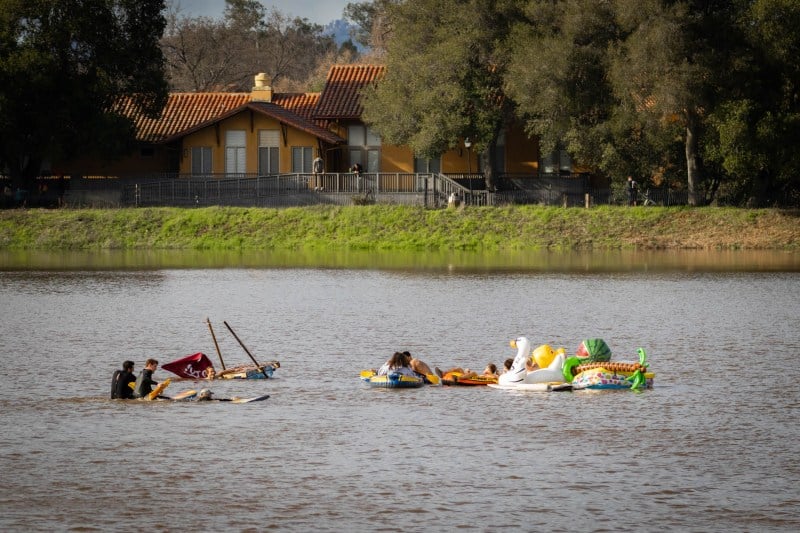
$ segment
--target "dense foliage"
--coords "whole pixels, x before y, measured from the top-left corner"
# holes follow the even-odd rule
[[[81,154],[95,154],[108,158],[129,151],[134,132],[130,120],[113,112],[113,104],[122,96],[132,97],[145,112],[152,114],[160,112],[168,92],[163,69],[163,58],[158,42],[165,25],[163,0],[0,0],[0,172],[8,175],[16,186],[24,187],[53,161]]]
[[[509,0],[407,0],[396,5],[376,2],[390,16],[386,78],[367,98],[364,118],[390,142],[410,145],[418,155],[430,157],[452,147],[469,135],[484,151],[488,162],[500,127],[515,119],[540,140],[543,154],[561,148],[582,165],[620,181],[633,174],[647,186],[685,187],[691,205],[709,204],[724,191],[727,198],[752,205],[800,205],[800,154],[796,149],[800,136],[800,5],[792,0],[701,1],[697,0]]]
[[[461,144],[464,139],[470,139],[477,150],[483,153],[483,170],[489,190],[494,188],[493,172],[498,138],[512,115],[512,102],[504,94],[506,67],[503,44],[507,39],[516,11],[512,2],[487,2],[480,0],[425,0],[386,5],[393,31],[388,45],[386,78],[365,94],[364,120],[372,125],[388,143],[409,145],[419,157],[433,158]]]

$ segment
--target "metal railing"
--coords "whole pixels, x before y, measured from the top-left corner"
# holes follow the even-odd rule
[[[385,203],[424,204],[431,177],[427,174],[397,173],[326,173],[322,174],[291,174],[267,176],[252,175],[185,177],[170,180],[144,181],[126,184],[121,190],[120,205],[137,206],[175,205],[180,206],[230,205],[245,206],[289,206],[323,204],[349,205],[371,203]]]
[[[66,202],[71,206],[121,207],[136,206],[204,206],[215,205],[281,207],[323,204],[346,205],[360,205],[376,203],[418,205],[430,208],[442,208],[452,202],[458,205],[479,206],[518,204],[556,205],[565,207],[606,204],[626,205],[627,197],[620,188],[592,188],[586,175],[555,176],[500,176],[496,181],[496,190],[488,191],[482,174],[386,173],[324,173],[320,174],[287,174],[263,176],[254,174],[234,174],[194,176],[173,174],[81,178],[71,179]],[[640,193],[640,206],[649,196],[648,204],[673,205],[685,203],[685,195],[666,189],[652,189]]]

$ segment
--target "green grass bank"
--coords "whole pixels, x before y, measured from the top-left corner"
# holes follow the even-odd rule
[[[509,250],[716,249],[800,250],[800,212],[770,209],[629,207],[603,206],[589,209],[534,206],[521,206],[427,210],[417,207],[376,205],[351,207],[321,206],[281,209],[214,207],[193,209],[167,208],[23,210],[0,210],[0,249],[56,251],[61,250],[294,250],[298,249],[439,251],[450,250],[478,251]]]

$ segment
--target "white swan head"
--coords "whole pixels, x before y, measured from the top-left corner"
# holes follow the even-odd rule
[[[524,382],[526,374],[526,362],[530,357],[530,342],[527,337],[521,336],[510,341],[510,346],[518,350],[510,370],[501,375],[498,379],[498,383],[503,384],[507,384],[520,383]]]

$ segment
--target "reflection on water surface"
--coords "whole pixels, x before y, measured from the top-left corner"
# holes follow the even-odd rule
[[[0,251],[0,270],[87,270],[219,268],[315,268],[444,271],[470,272],[521,271],[574,272],[578,271],[605,272],[691,271],[706,272],[745,271],[800,271],[800,253],[783,251],[712,251],[704,250],[560,252],[544,251],[468,252],[328,251],[281,251],[236,252],[228,251],[128,251],[62,252]]]

